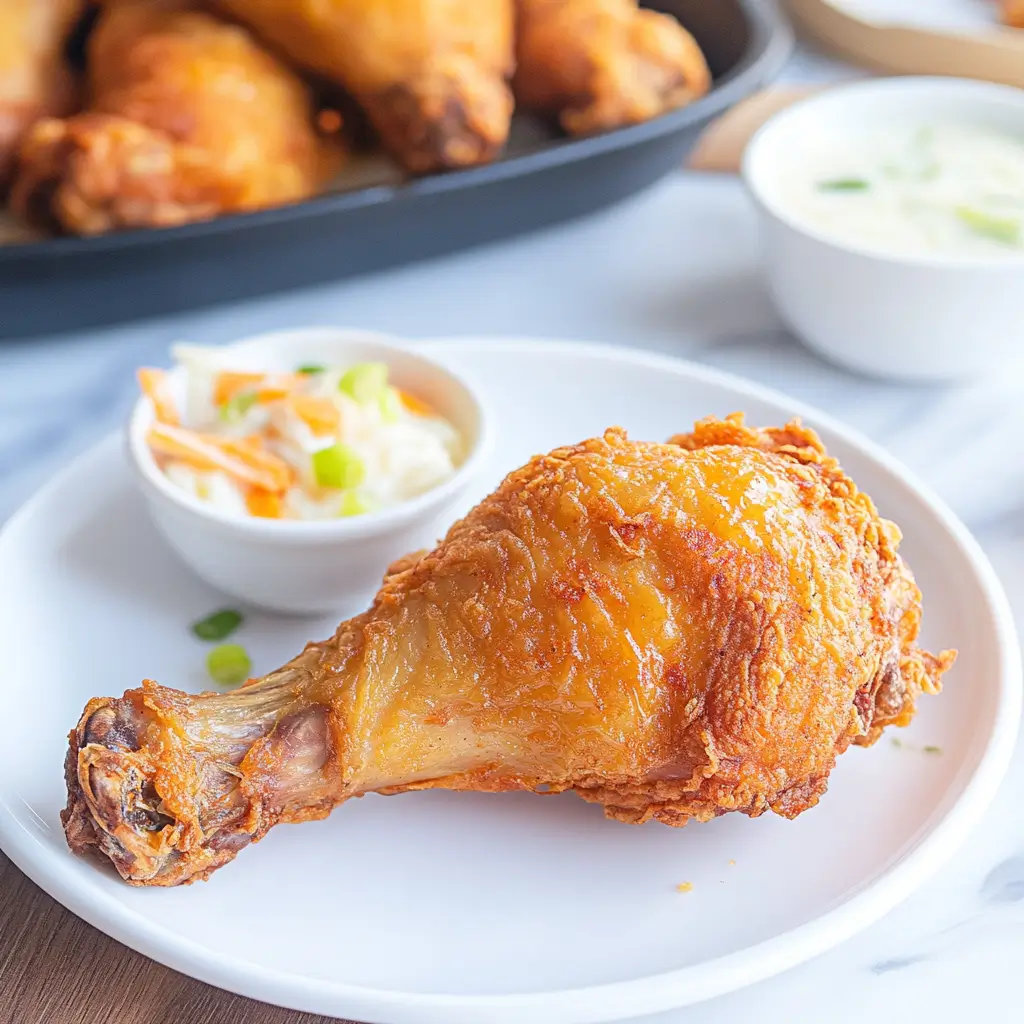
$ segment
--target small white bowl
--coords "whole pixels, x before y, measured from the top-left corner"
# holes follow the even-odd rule
[[[289,371],[304,363],[343,365],[367,360],[387,363],[392,380],[400,387],[422,397],[457,429],[466,443],[466,456],[451,478],[409,501],[364,515],[323,521],[283,521],[235,516],[219,511],[175,486],[161,470],[145,441],[155,413],[149,400],[141,397],[132,414],[127,435],[130,455],[154,523],[183,561],[205,581],[242,602],[289,614],[335,613],[340,617],[362,610],[379,587],[386,566],[402,555],[434,544],[447,529],[466,491],[486,461],[493,442],[490,419],[481,396],[459,375],[392,339],[375,333],[326,327],[290,330],[256,336],[226,347],[232,369]],[[170,385],[179,401],[184,395],[184,373],[179,367],[170,374]]]
[[[743,177],[761,213],[763,248],[768,280],[782,318],[809,346],[838,363],[872,375],[917,380],[946,380],[996,371],[1024,355],[1024,258],[959,259],[933,255],[915,256],[889,255],[819,232],[788,211],[771,186],[792,166],[792,147],[796,140],[846,127],[855,132],[883,122],[901,121],[913,126],[949,120],[972,123],[1024,137],[1024,90],[981,82],[948,78],[909,77],[869,81],[835,88],[798,103],[771,118],[753,137],[744,156]]]

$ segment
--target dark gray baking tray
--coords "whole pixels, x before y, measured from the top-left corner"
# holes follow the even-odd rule
[[[70,330],[180,311],[374,271],[554,224],[594,211],[638,191],[679,166],[706,123],[774,78],[791,50],[793,35],[772,0],[662,0],[644,5],[676,14],[701,43],[715,77],[714,89],[702,100],[649,122],[591,138],[567,140],[552,126],[528,117],[518,125],[520,141],[502,160],[487,166],[393,184],[325,195],[296,205],[171,229],[131,231],[94,238],[62,238],[0,247],[0,337],[8,338]]]

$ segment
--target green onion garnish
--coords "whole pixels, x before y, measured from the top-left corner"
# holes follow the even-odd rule
[[[926,754],[937,755],[942,753],[942,747],[935,745],[926,745],[923,749]]]
[[[398,421],[400,417],[402,409],[402,403],[399,395],[396,389],[392,387],[386,387],[380,394],[378,401],[382,419],[386,423],[394,423]]]
[[[223,644],[211,650],[207,658],[207,665],[209,673],[213,680],[221,685],[230,686],[237,685],[245,681],[249,676],[252,667],[250,658],[245,648],[237,644]]]
[[[844,192],[865,191],[870,189],[870,184],[867,180],[854,178],[838,179],[822,181],[818,183],[819,190],[826,191]]]
[[[297,373],[307,375],[313,375],[326,372],[326,367],[319,364],[306,364],[299,366],[296,370]]]
[[[345,489],[356,487],[362,482],[365,475],[365,468],[362,461],[352,448],[341,442],[313,453],[312,460],[314,475],[319,486],[324,488]]]
[[[339,513],[340,517],[350,517],[365,514],[374,510],[375,504],[365,496],[360,495],[358,491],[350,490],[343,494]]]
[[[239,612],[229,609],[224,609],[210,615],[192,624],[191,629],[194,635],[204,641],[216,641],[224,639],[236,630],[243,622],[243,617]]]
[[[1021,245],[1022,227],[1021,222],[1018,218],[995,216],[972,207],[958,206],[955,211],[957,217],[967,228],[976,234],[1007,245],[1016,246]]]
[[[358,402],[365,404],[374,401],[387,386],[388,370],[387,364],[376,362],[354,364],[342,376],[339,381],[339,389]]]
[[[238,422],[245,414],[256,402],[258,397],[255,392],[243,392],[236,395],[220,407],[219,413],[221,420],[227,423]]]

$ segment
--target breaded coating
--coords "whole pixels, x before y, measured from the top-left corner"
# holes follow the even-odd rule
[[[497,156],[508,138],[513,102],[508,83],[513,67],[513,0],[238,0],[218,0],[223,7],[300,65],[343,85],[364,108],[386,147],[410,172],[421,173],[485,163]]]
[[[30,126],[41,117],[69,113],[74,97],[72,77],[63,59],[63,51],[69,34],[82,11],[84,0],[4,0],[0,5],[0,191],[6,185],[19,142]]]
[[[517,69],[513,87],[519,104],[557,116],[565,130],[576,135],[587,135],[641,122],[686,105],[708,92],[712,79],[701,49],[688,31],[670,16],[638,7],[636,0],[517,0]]]
[[[248,31],[180,3],[140,0],[117,4],[104,11],[90,39],[88,57],[90,99],[87,111],[66,120],[46,119],[37,123],[23,144],[11,200],[13,209],[36,226],[62,232],[91,235],[124,228],[169,226],[301,200],[313,194],[333,170],[337,157],[316,135],[311,94],[297,75],[259,45]]]
[[[309,646],[287,666],[234,692],[193,696],[149,682],[119,698],[93,699],[72,734],[66,766],[69,801],[63,820],[72,849],[101,851],[132,884],[170,885],[205,877],[277,823],[319,818],[352,796],[422,789],[573,791],[622,822],[679,825],[733,811],[796,816],[818,802],[838,756],[852,744],[872,744],[886,726],[909,723],[921,692],[934,693],[955,655],[919,650],[920,593],[896,550],[900,537],[805,427],[755,430],[733,417],[706,421],[667,444],[633,442],[620,430],[534,458],[454,526],[436,549],[394,565],[369,611],[341,625],[330,640]]]

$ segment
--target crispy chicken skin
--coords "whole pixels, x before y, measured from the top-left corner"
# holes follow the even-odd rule
[[[12,195],[14,210],[39,227],[89,236],[121,228],[172,226],[225,213],[277,205],[306,198],[317,189],[332,168],[328,151],[315,134],[311,96],[299,77],[264,50],[244,28],[227,24],[183,4],[141,0],[106,8],[90,40],[88,57],[90,98],[88,111],[67,120],[46,119],[37,123],[24,142]]]
[[[342,84],[364,108],[387,148],[409,171],[420,173],[487,162],[497,155],[507,140],[513,103],[507,83],[513,68],[513,0],[241,0],[219,0],[222,7],[258,31],[265,39],[301,65]]]
[[[83,0],[4,0],[0,5],[0,189],[7,181],[18,143],[25,132],[39,117],[69,113],[74,91],[71,76],[63,61],[63,50],[69,34],[83,8]]]
[[[72,734],[65,768],[70,799],[63,818],[71,849],[99,851],[134,885],[172,885],[205,877],[276,824],[320,818],[351,796],[425,789],[574,791],[620,822],[682,824],[734,811],[795,816],[818,802],[838,753],[876,740],[884,727],[910,722],[919,693],[935,693],[955,654],[930,655],[916,647],[921,596],[896,551],[900,533],[827,455],[815,435],[795,422],[780,430],[751,430],[737,417],[706,421],[667,444],[632,442],[619,430],[530,460],[453,528],[435,550],[394,565],[370,609],[278,670],[231,693],[193,696],[149,682],[121,697],[92,699]]]
[[[587,135],[641,122],[689,103],[709,91],[712,77],[699,47],[691,35],[671,16],[638,8],[636,0],[517,0],[517,69],[514,81],[515,99],[527,107],[558,116],[564,129],[574,135]]]
[[[1016,27],[1024,27],[1024,0],[1003,0],[1003,20],[1008,25]]]

